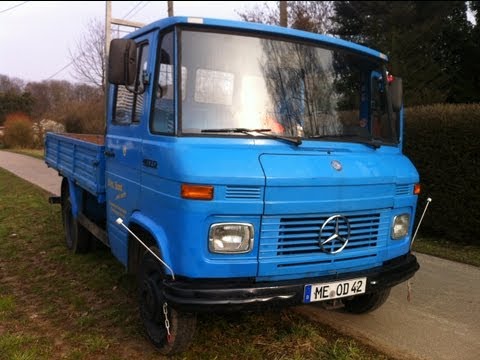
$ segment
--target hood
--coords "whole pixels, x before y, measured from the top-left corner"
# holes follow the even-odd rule
[[[418,181],[418,174],[411,162],[401,154],[386,154],[378,152],[360,153],[348,153],[297,154],[299,155],[263,153],[259,158],[266,179],[265,200],[265,214],[294,214],[327,212],[325,213],[388,208],[393,207],[395,198],[399,187],[403,189],[408,185]]]

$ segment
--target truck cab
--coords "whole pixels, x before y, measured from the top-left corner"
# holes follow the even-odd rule
[[[97,205],[104,213],[104,230],[113,254],[138,277],[141,316],[148,336],[163,353],[173,353],[184,348],[193,335],[194,317],[196,312],[250,310],[264,307],[306,304],[318,301],[342,304],[353,313],[372,311],[386,300],[391,287],[410,278],[420,267],[409,249],[417,200],[419,176],[409,159],[402,154],[403,120],[400,79],[392,79],[387,72],[387,57],[378,51],[338,39],[286,28],[231,21],[182,17],[173,17],[155,22],[121,39],[112,40],[109,64],[108,118],[103,152],[105,169],[103,194],[96,193]],[[98,212],[84,209],[92,222]],[[161,262],[145,249],[145,245],[160,258]]]

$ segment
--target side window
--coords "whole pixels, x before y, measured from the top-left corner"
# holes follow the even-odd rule
[[[173,134],[175,130],[174,96],[175,92],[174,79],[174,61],[174,51],[173,32],[169,32],[163,36],[161,43],[161,47],[159,56],[160,62],[158,69],[159,72],[157,77],[158,81],[155,85],[155,100],[153,112],[153,116],[151,118],[151,131],[155,133],[162,133]],[[182,84],[187,74],[182,72]]]
[[[371,80],[371,106],[372,136],[384,139],[390,139],[392,135],[391,132],[390,123],[388,117],[388,105],[386,101],[385,81],[382,74],[377,71],[372,71]]]
[[[139,122],[144,109],[144,87],[147,86],[148,78],[148,53],[149,47],[147,43],[139,45],[137,57],[138,60],[136,74],[136,78],[133,86],[129,87],[122,86],[116,86],[116,104],[113,122],[116,124],[130,124],[133,122]]]

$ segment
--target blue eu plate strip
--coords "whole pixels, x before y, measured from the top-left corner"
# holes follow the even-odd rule
[[[304,291],[304,303],[308,303],[312,300],[310,298],[311,290],[311,285],[306,285]]]

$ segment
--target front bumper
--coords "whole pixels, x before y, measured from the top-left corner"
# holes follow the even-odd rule
[[[366,293],[374,292],[392,287],[411,278],[420,267],[415,256],[412,254],[408,254],[385,262],[383,266],[361,271],[311,278],[284,281],[256,282],[249,280],[238,281],[234,280],[206,279],[197,280],[193,279],[169,280],[164,281],[164,295],[170,305],[180,310],[195,312],[214,312],[246,310],[258,310],[271,307],[299,305],[303,303],[305,285],[327,282],[345,280],[361,277],[367,277]]]

